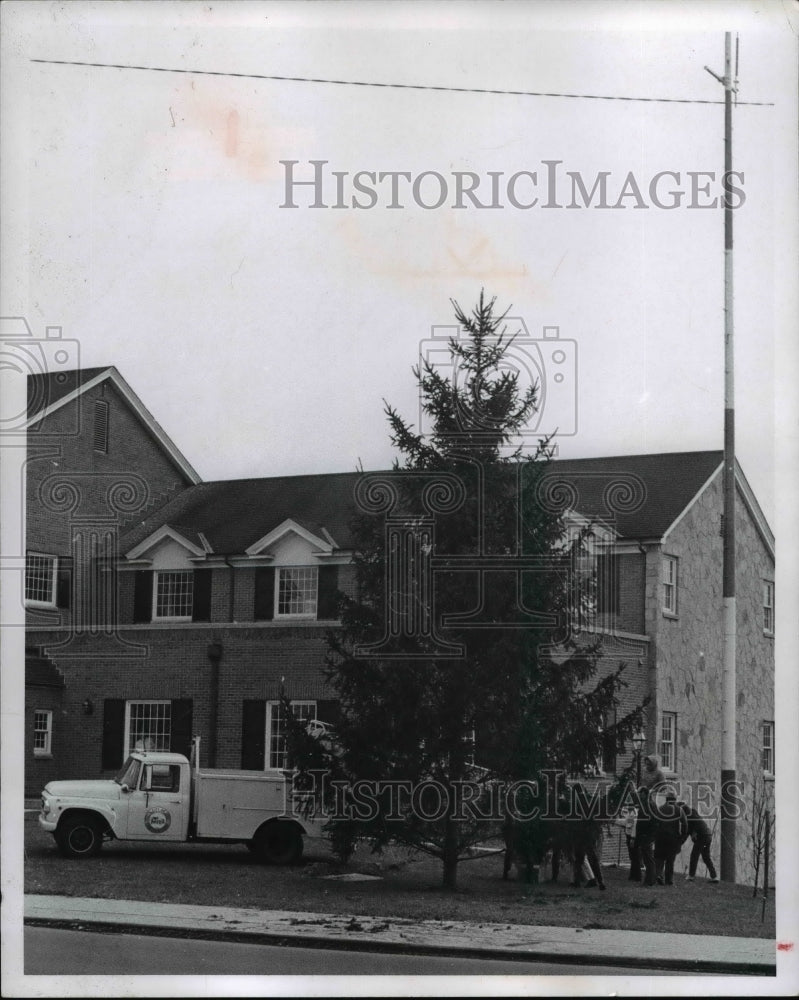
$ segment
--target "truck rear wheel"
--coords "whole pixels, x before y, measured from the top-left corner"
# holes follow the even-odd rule
[[[68,816],[61,822],[55,835],[56,842],[62,854],[69,858],[84,858],[94,856],[101,850],[103,838],[100,823],[91,816]]]
[[[288,865],[295,864],[300,860],[303,850],[302,832],[292,823],[278,821],[269,823],[259,829],[248,847],[263,862],[276,865]]]

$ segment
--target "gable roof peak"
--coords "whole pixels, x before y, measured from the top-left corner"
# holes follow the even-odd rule
[[[28,374],[28,411],[25,426],[30,429],[50,415],[104,382],[109,381],[178,468],[190,485],[200,484],[201,478],[114,365],[103,368],[73,369],[56,372]]]

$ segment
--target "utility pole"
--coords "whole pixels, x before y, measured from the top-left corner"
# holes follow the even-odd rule
[[[736,58],[735,81],[731,71],[731,32],[725,34],[725,69],[723,79],[705,67],[725,88],[725,120],[724,225],[724,429],[723,504],[722,532],[723,536],[723,606],[721,793],[721,837],[720,876],[723,881],[736,882],[736,798],[734,784],[736,780],[736,603],[735,576],[735,449],[734,426],[733,271],[733,219],[730,188],[732,165],[732,95],[737,92],[738,47],[736,38]]]

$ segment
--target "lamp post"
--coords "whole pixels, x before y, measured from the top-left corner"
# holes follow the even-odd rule
[[[641,768],[642,754],[646,739],[644,732],[639,730],[632,736],[632,742],[636,757],[637,788],[641,786]]]

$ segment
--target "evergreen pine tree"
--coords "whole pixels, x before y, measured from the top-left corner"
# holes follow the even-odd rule
[[[377,849],[392,839],[440,857],[445,887],[455,888],[458,863],[477,842],[497,833],[496,781],[538,780],[548,768],[579,774],[597,759],[609,737],[621,748],[641,718],[638,712],[621,719],[610,734],[602,726],[622,684],[621,667],[596,678],[602,652],[597,642],[579,630],[592,600],[593,576],[585,558],[590,527],[569,528],[559,505],[551,503],[551,447],[543,439],[527,454],[519,437],[538,406],[538,386],[523,387],[509,356],[513,346],[494,303],[482,294],[470,316],[453,303],[462,335],[449,341],[451,369],[444,373],[425,360],[414,370],[430,432],[417,432],[387,403],[385,410],[398,456],[390,473],[364,478],[371,500],[382,493],[391,500],[390,518],[416,539],[406,551],[392,551],[385,520],[362,509],[354,526],[357,596],[341,598],[342,627],[328,634],[327,678],[341,700],[334,747],[325,764],[341,784],[327,782],[338,810],[347,803],[348,816],[332,823],[339,846],[345,855],[354,836],[367,836]],[[319,751],[299,750],[295,739],[295,761],[320,767]],[[432,495],[440,501],[433,528],[424,516]],[[434,575],[423,567],[428,555],[438,560]],[[389,619],[394,625],[390,643],[383,642]],[[463,655],[445,655],[459,646]]]

